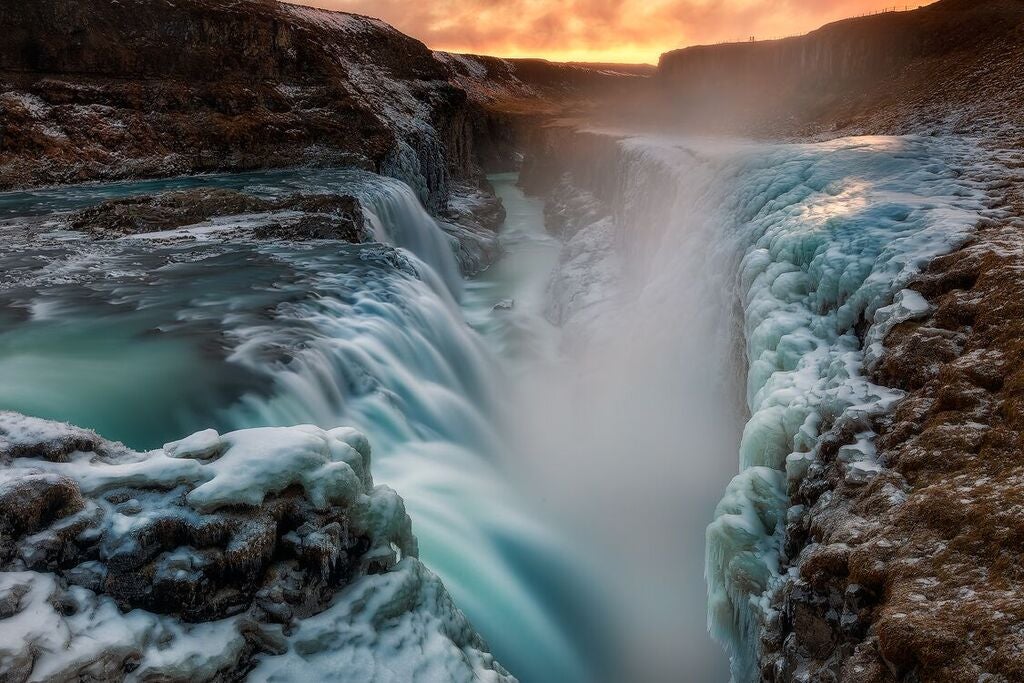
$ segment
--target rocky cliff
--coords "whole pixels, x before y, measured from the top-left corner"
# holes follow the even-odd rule
[[[910,285],[918,305],[880,341],[869,379],[906,396],[871,428],[878,434],[879,475],[866,485],[845,475],[842,452],[857,441],[851,428],[838,423],[820,437],[808,476],[789,487],[790,509],[780,570],[785,579],[772,595],[772,618],[756,646],[762,680],[923,681],[999,681],[1020,679],[1024,582],[1012,559],[1022,548],[1015,504],[1021,481],[1018,359],[1020,352],[1015,310],[1021,288],[1022,160],[1024,143],[1024,3],[1014,0],[944,0],[920,9],[839,22],[802,37],[770,42],[695,48],[664,55],[657,79],[677,125],[805,140],[868,134],[909,134],[971,138],[978,147],[960,173],[987,191],[989,210],[964,246],[932,262]]]
[[[693,47],[668,53],[662,56],[656,76],[670,122],[687,126],[763,134],[785,135],[932,132],[964,132],[970,129],[975,113],[989,113],[1020,124],[1021,69],[1024,40],[1024,3],[1019,0],[943,0],[916,10],[887,13],[837,22],[803,36],[778,40]]]
[[[471,114],[465,93],[448,82],[448,71],[423,44],[374,19],[260,0],[102,1],[45,0],[32,3],[8,3],[0,8],[0,28],[7,37],[0,49],[0,111],[3,123],[0,157],[0,187],[82,180],[303,164],[351,164],[404,179],[435,210],[444,206],[453,179],[475,176],[474,158],[466,126]]]
[[[613,95],[619,88],[642,80],[643,70],[622,73],[579,65],[558,65],[536,60],[507,60],[436,53],[377,19],[264,0],[120,0],[43,0],[31,3],[8,3],[0,8],[0,28],[7,37],[0,48],[0,188],[91,180],[300,165],[352,165],[399,178],[412,186],[431,211],[443,214],[454,184],[480,185],[481,170],[512,166],[521,128],[578,104]]]
[[[910,285],[915,302],[885,336],[870,372],[872,382],[899,390],[904,398],[877,421],[880,474],[866,485],[843,476],[842,452],[857,440],[847,425],[837,423],[819,442],[818,460],[802,483],[790,487],[791,501],[801,512],[790,517],[786,530],[787,578],[774,595],[776,621],[763,633],[761,660],[764,680],[789,682],[809,673],[813,680],[961,682],[1019,680],[1024,674],[1021,663],[1024,581],[1015,559],[1023,549],[1017,501],[1024,467],[1019,456],[1022,430],[1019,407],[1019,306],[1022,278],[1024,211],[1018,149],[997,153],[993,163],[986,150],[963,174],[986,189],[988,210],[964,246],[935,260]]]

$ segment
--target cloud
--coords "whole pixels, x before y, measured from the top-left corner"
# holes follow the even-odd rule
[[[562,0],[558,1],[530,0],[299,0],[307,4],[379,17],[436,49],[508,56],[542,56],[554,59],[581,59],[619,61],[656,61],[661,52],[687,45],[746,39],[750,36],[768,38],[803,33],[832,20],[879,10],[893,0]]]

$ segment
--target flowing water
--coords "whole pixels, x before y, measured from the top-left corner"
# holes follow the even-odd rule
[[[307,423],[358,427],[372,439],[375,480],[392,485],[406,501],[425,563],[437,572],[501,661],[526,683],[725,680],[724,658],[706,634],[705,560],[711,589],[711,625],[734,656],[734,673],[745,679],[761,590],[771,583],[784,507],[785,468],[802,464],[823,419],[877,395],[861,377],[857,320],[880,316],[913,270],[960,239],[979,203],[925,141],[889,139],[794,146],[692,144],[655,139],[626,141],[619,165],[602,170],[616,188],[611,215],[599,215],[562,243],[545,233],[542,202],[522,196],[512,175],[492,179],[508,210],[501,261],[474,281],[460,281],[448,238],[401,182],[353,171],[287,171],[99,184],[0,195],[0,220],[33,223],[36,239],[11,242],[0,254],[0,408],[67,421],[139,448],[151,448],[196,430]],[[294,244],[216,239],[232,221],[213,221],[187,239],[98,241],[50,230],[53,214],[113,198],[196,186],[237,188],[263,197],[301,192],[345,192],[365,201],[376,238],[390,245]]]
[[[104,199],[200,185],[241,189],[265,197],[297,191],[350,192],[364,199],[378,238],[404,248],[328,243],[297,245],[204,239],[167,242],[133,239],[100,242],[58,234],[18,244],[0,254],[4,301],[0,329],[0,408],[72,422],[138,448],[150,448],[202,428],[225,430],[262,425],[351,425],[372,436],[375,478],[396,488],[406,501],[425,562],[437,573],[503,662],[525,681],[594,681],[600,657],[584,656],[598,636],[582,569],[562,541],[518,495],[507,471],[510,457],[502,434],[495,427],[504,390],[502,368],[483,339],[466,324],[450,242],[402,183],[368,174],[349,172],[279,172],[95,185],[0,196],[0,211],[11,221],[89,205]],[[466,313],[484,327],[491,308],[467,303]],[[246,215],[235,222],[260,220]]]

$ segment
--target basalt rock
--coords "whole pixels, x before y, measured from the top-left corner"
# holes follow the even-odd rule
[[[457,241],[457,259],[464,275],[471,276],[478,273],[497,260],[500,255],[500,248],[497,233],[505,219],[506,211],[502,202],[494,193],[493,188],[485,177],[476,183],[459,183],[455,185],[447,210],[441,214],[441,227]]]

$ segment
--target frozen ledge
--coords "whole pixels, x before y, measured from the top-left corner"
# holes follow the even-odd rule
[[[497,663],[437,578],[416,559],[417,547],[403,503],[393,489],[372,485],[368,439],[351,428],[325,430],[312,426],[242,430],[222,435],[210,429],[148,453],[138,453],[77,427],[0,412],[0,680],[35,681],[68,679],[206,681],[244,678],[281,681],[330,680],[368,682],[515,680]]]

